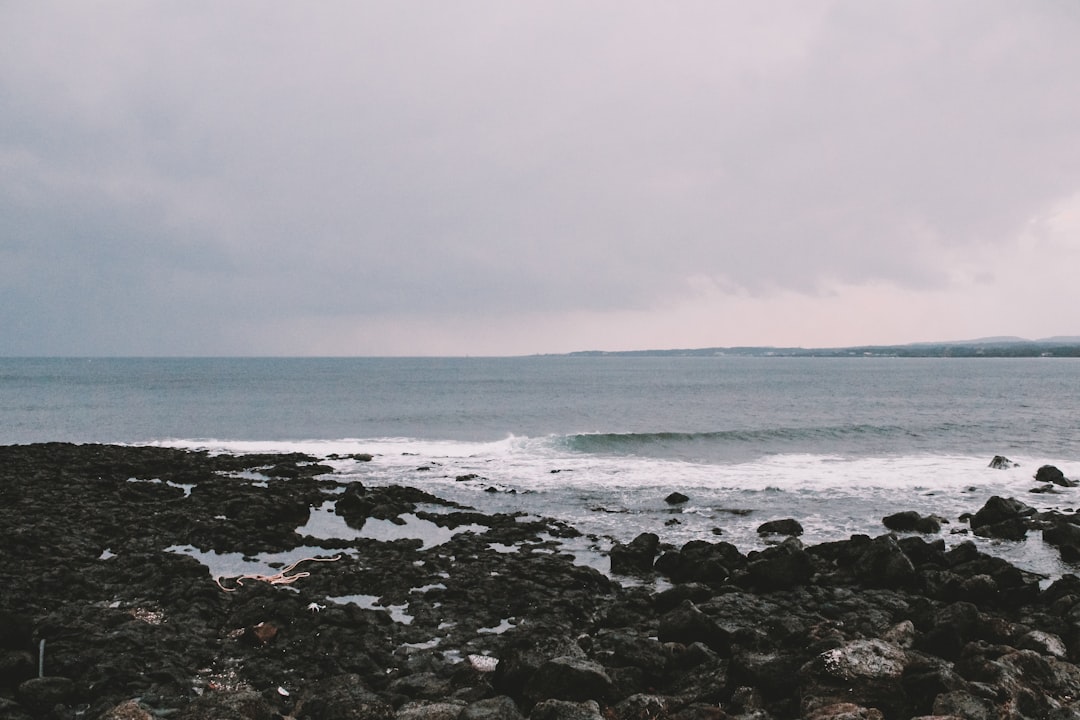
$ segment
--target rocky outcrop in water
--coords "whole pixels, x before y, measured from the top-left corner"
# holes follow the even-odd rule
[[[610,552],[611,569],[638,578],[627,585],[573,561],[563,543],[588,540],[558,521],[475,512],[414,489],[344,483],[313,458],[300,455],[230,457],[168,449],[48,444],[0,448],[0,537],[6,580],[0,599],[0,719],[197,719],[201,718],[447,720],[694,720],[810,718],[1080,718],[1080,579],[1070,574],[1048,584],[963,540],[950,548],[940,536],[882,534],[807,546],[791,535],[762,550],[744,553],[729,543],[698,540],[672,548],[648,532]],[[1000,497],[971,517],[974,531],[1019,522],[1033,541],[1080,549],[1071,513],[1039,514]],[[298,533],[329,500],[351,528],[380,524],[437,529],[438,539],[318,538]],[[227,558],[291,552],[290,559],[248,577],[217,582],[195,556],[200,551]]]

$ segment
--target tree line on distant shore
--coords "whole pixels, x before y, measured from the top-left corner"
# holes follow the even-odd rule
[[[722,347],[687,349],[621,351],[584,351],[569,353],[570,356],[663,357],[708,357],[731,356],[770,357],[955,357],[1080,357],[1080,340],[1063,342],[1016,341],[1006,342],[919,343],[915,344],[882,346],[856,346],[839,348],[757,347]]]

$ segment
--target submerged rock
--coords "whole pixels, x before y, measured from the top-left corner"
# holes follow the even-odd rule
[[[995,455],[989,463],[989,467],[995,469],[1008,469],[1019,466],[1018,464],[1004,456],[998,455]]]
[[[799,536],[803,534],[804,530],[801,524],[795,519],[788,518],[769,521],[762,524],[756,529],[759,534],[775,534],[793,536]]]
[[[934,516],[923,516],[915,511],[902,511],[883,518],[882,522],[888,529],[900,532],[917,532],[927,534],[933,534],[941,531],[941,520]]]

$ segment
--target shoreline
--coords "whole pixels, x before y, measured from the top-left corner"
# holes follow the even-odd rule
[[[411,487],[337,482],[315,458],[301,454],[217,455],[164,447],[51,443],[0,447],[0,538],[8,578],[0,603],[0,718],[431,718],[435,720],[536,717],[671,718],[904,717],[1039,717],[1080,715],[1080,625],[1080,579],[1067,575],[1048,584],[965,541],[949,549],[937,536],[888,533],[805,546],[794,535],[748,553],[718,538],[671,548],[647,532],[610,550],[614,576],[575,563],[567,544],[588,541],[564,522],[520,514],[479,512]],[[1068,529],[1068,518],[1038,518],[1013,505],[982,527]],[[318,537],[296,533],[320,519],[357,530],[367,526],[370,537]],[[218,579],[199,558],[229,557],[235,565]],[[439,530],[432,540],[397,538],[393,528]],[[252,565],[252,558],[276,552],[275,564]],[[1063,557],[1075,540],[1060,538]]]

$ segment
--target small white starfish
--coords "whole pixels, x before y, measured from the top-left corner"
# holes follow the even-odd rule
[[[318,612],[322,610],[325,606],[321,605],[316,602],[312,602],[306,606],[306,609],[312,612]]]

